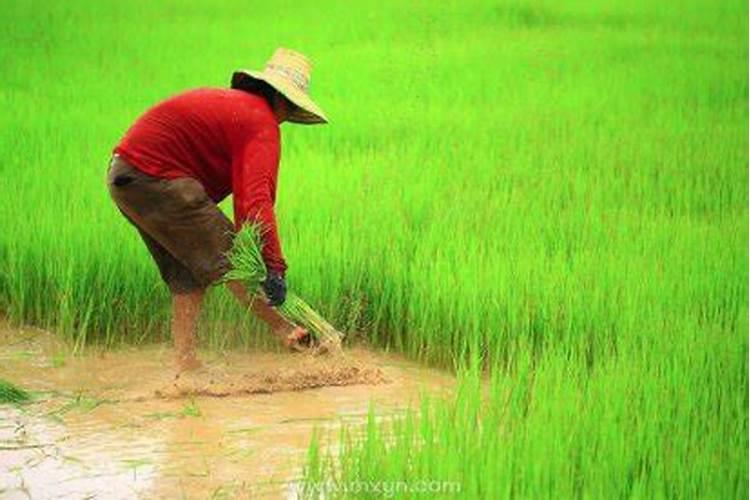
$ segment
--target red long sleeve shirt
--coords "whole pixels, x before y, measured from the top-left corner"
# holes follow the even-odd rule
[[[113,150],[135,167],[147,174],[166,179],[190,176],[201,182],[209,196],[217,203],[233,193],[235,225],[238,230],[246,222],[260,222],[265,230],[263,237],[263,256],[268,268],[281,273],[285,273],[286,267],[278,235],[274,207],[280,151],[279,126],[271,108],[264,98],[237,89],[192,89],[157,104],[141,115]]]

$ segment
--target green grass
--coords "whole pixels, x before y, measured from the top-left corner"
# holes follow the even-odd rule
[[[194,399],[191,398],[189,402],[185,404],[179,414],[184,417],[201,417],[202,413],[199,407],[196,403]]]
[[[21,403],[29,400],[31,396],[27,391],[6,380],[0,379],[0,404],[9,403]]]
[[[333,324],[364,332],[372,342],[442,366],[476,365],[462,377],[465,389],[449,404],[432,401],[409,420],[370,425],[363,439],[348,439],[346,452],[325,473],[343,482],[368,478],[456,480],[467,496],[747,497],[748,161],[747,4],[740,1],[689,0],[677,3],[522,0],[419,2],[279,2],[262,9],[245,2],[0,2],[6,21],[0,29],[0,269],[0,308],[14,321],[52,326],[75,342],[136,343],[167,338],[168,297],[143,244],[110,202],[103,182],[110,150],[130,123],[151,103],[185,88],[225,84],[235,67],[260,67],[278,44],[307,52],[315,62],[311,92],[332,120],[324,127],[284,125],[278,215],[292,289],[316,305]],[[250,345],[260,341],[255,328],[223,290],[215,291],[203,319],[202,341],[217,347]],[[477,370],[481,364],[492,380],[486,400],[480,404]],[[313,453],[314,477],[329,463]]]

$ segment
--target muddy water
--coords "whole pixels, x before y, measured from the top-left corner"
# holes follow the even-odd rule
[[[48,332],[30,329],[12,329],[0,323],[0,376],[34,392],[35,400],[19,408],[0,404],[0,498],[296,498],[295,481],[301,476],[305,453],[314,428],[318,430],[323,445],[334,447],[341,422],[357,425],[365,420],[371,403],[377,407],[379,417],[398,414],[417,402],[420,393],[449,394],[454,379],[441,371],[425,369],[396,356],[359,349],[347,350],[345,358],[328,359],[288,353],[201,353],[207,367],[188,375],[175,376],[169,346],[163,345],[69,356],[67,348]]]

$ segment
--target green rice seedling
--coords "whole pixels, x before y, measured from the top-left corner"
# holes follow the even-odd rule
[[[52,417],[60,417],[72,410],[75,410],[83,413],[93,411],[101,405],[103,404],[116,402],[113,400],[109,400],[101,399],[83,394],[81,391],[72,396],[64,403],[55,409],[45,414],[45,416]]]
[[[21,403],[30,399],[30,394],[23,389],[5,380],[0,379],[0,404],[5,403]]]
[[[65,366],[66,362],[66,352],[61,350],[62,351],[56,351],[51,357],[51,365],[55,368],[59,368]]]
[[[267,278],[266,269],[262,256],[262,242],[261,235],[262,228],[256,224],[248,224],[239,231],[235,237],[233,247],[228,256],[232,269],[224,277],[224,281],[237,280],[242,281],[251,293],[262,294],[261,283]],[[339,345],[343,335],[337,330],[300,297],[290,292],[287,296],[284,304],[278,307],[279,312],[288,320],[307,329],[319,345],[329,347]]]
[[[179,414],[184,417],[198,417],[202,416],[202,412],[194,399],[191,398],[189,402],[185,404]]]

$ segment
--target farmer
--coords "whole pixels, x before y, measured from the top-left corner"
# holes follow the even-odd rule
[[[107,178],[111,196],[122,213],[137,229],[155,261],[172,297],[172,315],[171,330],[176,351],[178,370],[189,370],[201,366],[195,352],[195,328],[206,288],[221,278],[230,269],[225,254],[231,247],[234,233],[247,223],[260,224],[264,228],[262,255],[269,274],[263,284],[264,297],[254,296],[238,281],[229,281],[227,286],[238,300],[266,322],[287,347],[296,348],[309,339],[307,330],[286,321],[274,308],[284,302],[286,293],[285,274],[287,267],[280,244],[274,210],[280,152],[280,124],[285,121],[305,124],[328,123],[325,115],[308,95],[310,64],[303,54],[279,47],[262,71],[239,70],[233,74],[230,89],[208,88],[186,91],[155,105],[135,122],[115,148]],[[234,225],[216,205],[229,194],[233,195]]]

